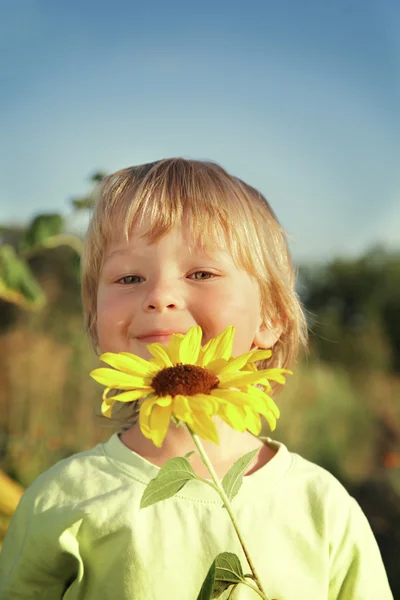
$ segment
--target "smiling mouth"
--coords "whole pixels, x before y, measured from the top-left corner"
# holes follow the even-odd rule
[[[170,333],[168,334],[157,334],[145,336],[138,338],[139,341],[144,343],[147,344],[158,342],[159,343],[165,343],[169,342],[170,338],[174,334]]]
[[[154,329],[142,334],[137,337],[138,341],[148,344],[157,342],[160,343],[168,343],[172,335],[176,334],[185,335],[186,332],[178,329],[177,330],[173,329],[167,330],[169,329]]]

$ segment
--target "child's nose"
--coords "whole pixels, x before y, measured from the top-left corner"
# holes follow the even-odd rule
[[[145,300],[145,311],[158,311],[171,310],[173,309],[178,310],[182,309],[184,305],[184,301],[178,290],[176,285],[174,286],[163,284],[155,284],[149,292]]]

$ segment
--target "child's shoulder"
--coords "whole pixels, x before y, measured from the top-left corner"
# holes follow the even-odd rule
[[[292,467],[290,474],[293,477],[312,485],[338,489],[344,489],[343,486],[334,474],[333,474],[324,467],[301,455],[295,452],[290,451]]]
[[[292,466],[289,475],[293,485],[300,488],[304,488],[307,493],[315,494],[319,495],[340,497],[344,499],[349,499],[349,494],[344,486],[338,478],[324,467],[305,458],[297,453],[291,452],[292,462]]]
[[[278,457],[281,452],[287,457],[286,468],[281,471],[280,490],[287,498],[301,498],[309,504],[322,505],[326,508],[337,504],[350,505],[354,503],[354,501],[340,480],[325,468],[298,454],[287,449],[285,445],[278,442],[271,442],[278,447]]]
[[[23,496],[24,503],[33,504],[35,508],[41,511],[55,503],[73,502],[80,498],[84,498],[92,494],[95,489],[104,486],[104,482],[110,475],[110,465],[101,443],[92,448],[72,455],[59,461],[43,473],[28,487]]]
[[[321,524],[328,523],[332,530],[344,527],[351,521],[359,523],[362,528],[367,523],[358,502],[350,494],[342,482],[333,474],[323,467],[293,452],[289,452],[291,458],[290,465],[285,478],[281,481],[280,492],[285,497],[288,504],[293,504],[312,515],[314,520]]]

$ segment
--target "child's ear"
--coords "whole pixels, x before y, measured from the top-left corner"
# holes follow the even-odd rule
[[[257,332],[254,339],[253,346],[262,349],[267,349],[272,348],[279,339],[283,331],[283,325],[280,321],[276,320],[277,321],[267,323],[263,322],[261,323]]]

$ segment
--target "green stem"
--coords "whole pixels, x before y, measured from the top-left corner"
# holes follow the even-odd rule
[[[257,573],[253,562],[250,556],[244,540],[240,530],[229,499],[225,492],[221,482],[218,477],[210,460],[207,455],[201,442],[197,435],[193,433],[189,427],[187,427],[194,441],[204,464],[210,473],[216,489],[221,498],[230,517],[249,566],[255,581],[262,595],[258,594],[265,600],[269,600],[264,591],[259,577]],[[254,589],[259,593],[258,590],[246,582],[242,582]]]
[[[254,586],[249,583],[245,581],[240,582],[242,583],[257,593],[259,596],[265,600],[268,600],[264,593]]]

